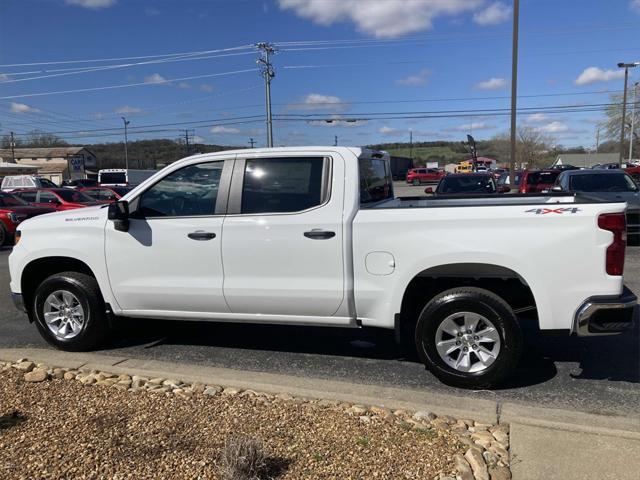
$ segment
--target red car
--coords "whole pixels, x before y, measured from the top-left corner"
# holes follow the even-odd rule
[[[65,188],[41,188],[39,189],[22,189],[11,192],[17,196],[30,204],[40,206],[51,207],[58,211],[68,210],[96,205],[98,205],[105,202],[99,202],[79,191]]]
[[[408,171],[406,179],[407,183],[415,185],[419,185],[423,183],[436,183],[440,181],[440,179],[446,175],[445,171],[440,169],[434,168],[415,168]]]
[[[525,194],[526,193],[538,193],[550,190],[554,185],[557,178],[561,172],[560,170],[550,169],[543,170],[526,170],[522,172],[519,189],[519,193]]]
[[[53,208],[31,206],[19,198],[12,194],[0,191],[0,246],[7,244],[12,240],[18,225],[25,219],[41,214],[55,212]]]
[[[427,187],[424,193],[438,195],[472,195],[485,194],[508,193],[509,187],[498,187],[492,174],[487,172],[479,172],[477,173],[464,173],[448,175],[441,179],[436,188]]]
[[[90,187],[80,188],[77,190],[99,202],[108,202],[110,203],[120,199],[130,191],[133,189],[130,187],[106,186],[96,186]]]
[[[627,173],[638,183],[640,183],[640,165],[638,165],[628,164],[624,170]]]

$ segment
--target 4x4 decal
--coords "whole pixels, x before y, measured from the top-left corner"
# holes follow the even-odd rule
[[[526,210],[525,213],[532,213],[545,215],[551,213],[559,214],[570,213],[574,214],[582,211],[576,207],[564,207],[562,208],[538,208]]]

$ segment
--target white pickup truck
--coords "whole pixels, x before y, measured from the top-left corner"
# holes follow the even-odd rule
[[[173,163],[112,204],[38,216],[19,225],[18,242],[9,258],[12,295],[17,306],[25,311],[47,341],[64,350],[94,349],[107,335],[112,317],[198,320],[396,329],[397,339],[416,348],[419,357],[435,375],[448,384],[475,388],[495,386],[512,372],[522,351],[522,328],[526,322],[542,330],[561,330],[583,336],[618,333],[631,327],[637,298],[622,285],[625,244],[625,203],[608,203],[562,194],[419,198],[394,198],[388,153],[336,146],[231,151],[192,156]]]

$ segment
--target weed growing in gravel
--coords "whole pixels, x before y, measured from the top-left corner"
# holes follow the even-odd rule
[[[435,430],[428,428],[416,428],[415,430],[418,434],[423,436],[430,440],[431,440],[437,437],[437,433]]]
[[[368,446],[370,443],[370,439],[366,436],[361,436],[356,439],[356,443],[361,446]]]
[[[398,426],[404,430],[411,430],[413,426],[409,422],[403,421],[402,421],[398,423]]]
[[[222,456],[221,476],[226,480],[261,480],[267,478],[267,460],[261,440],[253,437],[234,436],[227,439]]]

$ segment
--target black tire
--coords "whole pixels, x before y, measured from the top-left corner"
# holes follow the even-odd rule
[[[107,339],[109,331],[109,324],[103,299],[97,282],[94,277],[79,272],[62,272],[51,276],[44,280],[37,288],[33,297],[32,314],[40,334],[50,344],[62,350],[71,351],[86,351],[94,349]],[[44,302],[50,294],[60,290],[65,290],[70,292],[76,297],[85,313],[84,321],[77,335],[72,338],[64,339],[57,336],[50,330],[44,319]]]
[[[415,332],[415,342],[419,358],[432,373],[445,384],[462,388],[485,389],[497,386],[512,374],[518,363],[522,350],[522,333],[513,310],[502,298],[487,290],[471,287],[462,287],[444,291],[432,299],[423,309],[418,319]],[[483,370],[476,372],[464,372],[456,369],[446,363],[441,357],[436,348],[436,336],[439,325],[448,317],[459,312],[469,312],[481,315],[494,324],[500,340],[500,347],[494,362]],[[473,353],[475,360],[480,358]]]
[[[0,221],[0,247],[1,247],[7,244],[9,236],[6,227]]]

